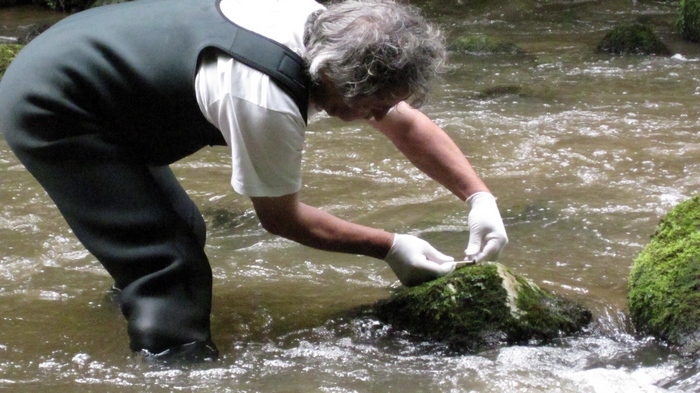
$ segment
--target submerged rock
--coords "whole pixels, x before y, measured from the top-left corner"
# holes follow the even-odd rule
[[[621,24],[616,26],[609,32],[604,37],[598,45],[596,49],[600,52],[615,54],[664,55],[670,55],[671,53],[667,46],[659,39],[650,26],[639,23],[634,23],[630,24]]]
[[[700,196],[696,196],[673,208],[661,221],[649,243],[635,260],[630,274],[628,298],[631,317],[634,324],[639,330],[678,346],[685,355],[697,357],[700,352]]]
[[[492,86],[482,89],[479,93],[477,97],[480,99],[488,99],[511,95],[516,95],[518,96],[526,94],[526,90],[520,86],[516,85],[498,85],[496,86]]]
[[[381,300],[373,305],[373,313],[382,321],[426,339],[445,342],[454,350],[472,352],[502,344],[528,343],[533,340],[544,341],[579,332],[591,322],[592,316],[590,311],[573,302],[545,291],[526,278],[518,277],[502,264],[488,263],[456,269],[452,275],[411,288],[401,287],[388,299]]]
[[[681,0],[680,3],[678,19],[676,25],[678,32],[683,39],[693,42],[697,42],[700,43],[700,0]]]
[[[453,51],[477,55],[498,54],[521,54],[525,53],[519,46],[513,43],[494,38],[489,36],[480,35],[476,36],[462,36],[453,40],[448,44],[447,49]]]

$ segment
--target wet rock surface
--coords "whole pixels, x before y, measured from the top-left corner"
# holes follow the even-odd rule
[[[650,26],[642,23],[623,23],[614,27],[611,31],[606,34],[597,46],[599,52],[621,55],[627,54],[646,55],[670,55],[671,51],[660,39]]]
[[[543,290],[526,278],[518,276],[500,263],[487,263],[474,266],[461,267],[449,276],[411,288],[401,287],[388,299],[381,300],[374,304],[373,311],[379,319],[397,328],[406,330],[421,338],[445,342],[453,351],[472,352],[505,344],[540,343],[563,336],[581,332],[592,320],[591,312],[579,304]]]

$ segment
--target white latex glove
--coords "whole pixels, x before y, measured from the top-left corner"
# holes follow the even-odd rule
[[[395,234],[392,246],[385,260],[403,285],[408,287],[413,286],[450,274],[455,268],[454,258],[444,255],[434,248],[427,242],[414,236],[410,235]]]
[[[471,206],[471,210],[468,216],[468,223],[470,232],[468,245],[465,250],[466,260],[476,260],[476,262],[487,260],[496,260],[502,250],[508,242],[507,236],[501,216],[497,206],[495,197],[491,193],[485,192],[478,192],[467,198],[467,204]]]

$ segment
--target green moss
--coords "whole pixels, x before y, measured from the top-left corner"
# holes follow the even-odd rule
[[[6,70],[19,51],[23,48],[23,45],[15,44],[0,44],[0,78],[4,74]]]
[[[517,305],[521,312],[521,316],[514,328],[513,336],[519,335],[519,341],[535,338],[535,339],[548,340],[558,337],[563,334],[567,335],[576,333],[592,321],[592,314],[581,306],[565,299],[546,292],[537,287],[523,283],[522,288],[519,292]]]
[[[697,346],[687,339],[696,335],[700,330],[700,195],[680,204],[673,209],[661,220],[650,242],[635,260],[630,274],[628,298],[632,321],[639,330],[676,344],[687,346]]]
[[[448,50],[472,54],[482,55],[487,54],[521,54],[525,52],[515,44],[487,36],[480,35],[478,36],[465,36],[459,37],[451,41],[448,45]]]
[[[606,34],[597,47],[598,52],[616,54],[641,54],[670,55],[670,51],[666,45],[659,39],[650,26],[639,23],[632,23],[630,24],[621,24],[614,27],[611,31]]]
[[[679,14],[676,25],[678,32],[682,38],[694,42],[700,42],[700,0],[680,0]]]
[[[575,304],[547,293],[528,280],[517,277],[501,264],[490,263],[459,269],[451,275],[416,287],[408,288],[402,287],[396,290],[391,298],[379,301],[373,307],[374,314],[381,320],[397,328],[406,330],[420,337],[448,343],[452,349],[463,351],[474,351],[500,344],[526,343],[534,339],[546,340],[558,337],[563,333],[574,333],[579,331],[591,321],[590,312]]]

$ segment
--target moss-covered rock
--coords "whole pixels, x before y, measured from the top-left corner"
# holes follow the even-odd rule
[[[649,243],[635,260],[630,274],[628,299],[632,321],[639,330],[679,346],[685,354],[695,356],[699,355],[700,341],[700,196],[696,196],[673,208],[661,221]]]
[[[452,51],[478,55],[497,54],[520,54],[525,53],[519,46],[513,43],[487,36],[482,35],[474,36],[463,36],[455,38],[447,45],[447,49]]]
[[[0,44],[0,79],[10,64],[17,54],[23,47],[23,45],[15,44]]]
[[[515,275],[501,263],[487,263],[474,266],[460,268],[450,275],[412,288],[400,287],[387,299],[381,300],[373,305],[373,313],[382,321],[400,329],[406,330],[421,338],[448,343],[453,350],[472,352],[502,344],[528,343],[533,340],[544,341],[579,332],[591,322],[592,318],[590,311],[575,303],[545,291],[529,280]]]
[[[626,23],[617,25],[609,32],[604,37],[596,47],[599,52],[614,54],[665,55],[670,55],[671,53],[667,46],[660,40],[651,27],[645,24],[637,23],[626,24]]]
[[[676,26],[680,36],[686,40],[693,42],[700,42],[700,0],[680,0],[679,14]]]

